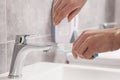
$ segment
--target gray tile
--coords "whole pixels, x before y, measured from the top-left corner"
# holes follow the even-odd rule
[[[4,72],[6,72],[7,60],[7,58],[6,55],[7,57],[6,52],[6,45],[4,44],[0,44],[0,74]]]
[[[113,15],[115,15],[114,10],[115,12],[114,6],[115,8],[115,0],[91,0],[93,1],[89,0],[87,2],[87,3],[82,9],[79,15],[79,24],[78,22],[79,27],[78,28],[80,29],[78,29],[80,32],[86,29],[90,28],[97,27],[101,24],[105,23],[106,22],[110,22],[114,21],[115,16]],[[102,7],[101,5],[102,3]]]
[[[8,35],[7,39],[9,40],[13,40],[14,39],[16,34],[39,34],[43,35],[50,34],[50,13],[52,0],[46,0],[48,1],[44,0],[7,0],[7,21]]]
[[[114,22],[115,20],[115,0],[106,0],[105,13],[106,13],[105,16],[105,21],[108,22]]]
[[[6,40],[6,27],[5,22],[6,24],[5,17],[6,19],[5,15],[5,11],[6,9],[5,6],[6,8],[5,1],[6,0],[0,0],[0,42],[5,42]]]
[[[14,41],[12,42],[7,43],[7,71],[11,70],[10,69],[10,66],[12,58],[12,56],[14,45]]]
[[[82,28],[83,30],[85,27],[85,29],[93,27],[97,27],[97,26],[105,21],[105,17],[104,19],[105,15],[105,10],[106,0],[94,0],[90,1],[88,0],[86,4],[82,9],[79,15],[79,21],[78,26],[79,24],[79,28],[80,32]],[[102,3],[102,7],[101,5]]]
[[[116,0],[116,12],[115,17],[117,18],[115,18],[117,23],[120,24],[120,8],[119,10],[120,4],[120,0]]]

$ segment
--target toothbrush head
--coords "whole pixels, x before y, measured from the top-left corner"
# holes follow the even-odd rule
[[[96,58],[100,55],[96,54],[95,54],[91,57]]]

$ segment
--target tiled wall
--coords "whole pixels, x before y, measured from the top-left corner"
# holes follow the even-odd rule
[[[116,14],[115,18],[116,17],[115,19],[118,24],[120,24],[120,8],[119,10],[120,6],[120,0],[116,0],[116,12],[115,10]]]
[[[6,36],[7,38],[6,29],[7,31],[6,22],[6,15],[5,17],[6,9],[6,4],[5,0],[0,0],[0,73],[4,72],[6,69],[7,61],[6,63],[7,57],[6,48],[7,50],[6,43],[7,39]]]
[[[86,5],[82,9],[79,15],[79,31],[81,31],[88,28],[94,27],[98,27],[99,25],[104,23],[105,22],[114,22],[115,16],[115,10],[114,12],[115,8],[115,0],[88,0]]]
[[[0,73],[4,72],[9,70],[11,61],[12,55],[15,39],[15,35],[28,34],[38,34],[42,36],[39,36],[33,40],[32,41],[46,42],[50,41],[51,37],[50,36],[50,16],[52,0],[0,0]],[[25,64],[29,64],[34,63],[40,61],[46,60],[49,58],[45,58],[48,56],[52,58],[48,60],[51,60],[51,62],[53,58],[52,55],[45,55],[41,53],[43,52],[31,52],[31,53],[28,57],[27,55],[27,59],[25,63]]]
[[[0,0],[0,74],[9,70],[12,54],[14,44],[15,36],[15,35],[22,34],[37,34],[42,35],[35,39],[38,41],[43,42],[51,41],[50,40],[50,12],[51,8],[52,0]],[[88,0],[87,4],[86,4],[79,15],[79,30],[83,30],[81,29],[86,28],[93,26],[94,27],[101,23],[105,22],[106,21],[113,21],[114,19],[114,1],[116,0]],[[48,60],[53,60],[53,55],[45,55],[40,52],[31,52],[31,54],[27,57],[26,64],[29,64],[34,63],[39,61]],[[109,17],[106,17],[106,13],[107,15]]]

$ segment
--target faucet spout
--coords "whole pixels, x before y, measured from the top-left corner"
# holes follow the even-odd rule
[[[14,44],[14,49],[12,59],[11,66],[9,74],[9,78],[13,78],[20,77],[22,74],[22,70],[26,57],[30,52],[35,51],[44,51],[42,52],[46,51],[44,52],[51,50],[52,46],[53,45],[33,45],[25,44],[25,42],[21,40],[18,39],[22,39],[23,35],[22,37],[18,36],[17,36],[16,40],[18,40],[23,42],[21,43],[22,42],[18,43],[18,41],[16,41],[15,46]]]

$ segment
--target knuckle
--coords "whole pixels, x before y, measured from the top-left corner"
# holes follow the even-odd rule
[[[89,35],[89,33],[85,32],[83,32],[83,36],[85,37],[88,37]]]
[[[82,32],[84,33],[89,32],[87,31],[89,30],[85,30],[85,31]]]
[[[92,37],[90,35],[87,39],[87,41],[91,41],[92,39]]]
[[[88,32],[92,30],[86,30],[81,33],[83,34],[88,34],[90,33]]]
[[[86,40],[86,42],[88,45],[88,46],[92,44],[92,37],[88,37]]]

